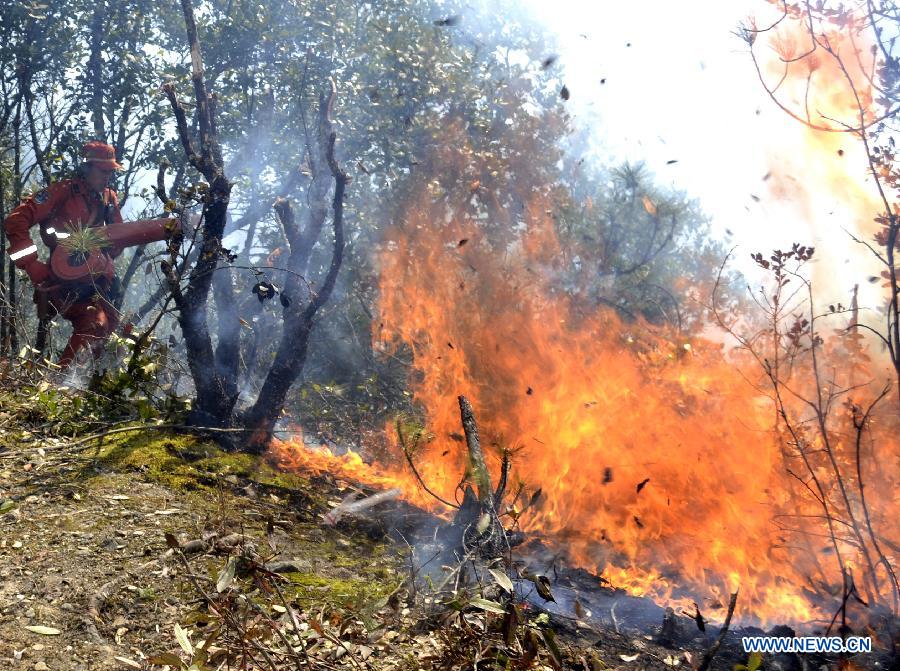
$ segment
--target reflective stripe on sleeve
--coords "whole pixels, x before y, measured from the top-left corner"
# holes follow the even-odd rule
[[[17,261],[29,255],[37,253],[37,245],[32,245],[32,246],[16,252],[10,254],[10,259],[13,261]]]

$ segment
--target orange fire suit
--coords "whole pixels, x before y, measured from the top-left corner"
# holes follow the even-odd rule
[[[82,347],[89,346],[94,356],[98,356],[106,339],[118,326],[118,315],[111,301],[115,282],[101,278],[89,284],[65,284],[54,277],[48,265],[39,260],[36,247],[29,233],[32,227],[39,226],[42,239],[52,251],[58,239],[64,237],[68,226],[103,226],[108,223],[123,223],[115,191],[108,188],[102,193],[95,192],[81,179],[70,179],[54,183],[23,201],[6,219],[3,225],[10,243],[7,251],[15,265],[26,272],[38,291],[46,291],[51,306],[73,325],[73,333],[59,361],[60,366],[67,367]],[[105,251],[113,258],[121,253],[121,249],[112,248]]]

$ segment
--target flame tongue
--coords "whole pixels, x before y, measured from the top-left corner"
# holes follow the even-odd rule
[[[748,609],[776,603],[797,619],[807,619],[810,610],[775,578],[789,563],[771,521],[784,502],[777,493],[786,491],[780,452],[771,435],[772,414],[723,357],[719,346],[699,341],[670,341],[643,325],[625,326],[611,311],[580,316],[552,283],[555,241],[550,220],[540,217],[530,220],[522,240],[501,261],[474,229],[456,221],[442,228],[429,223],[441,219],[425,201],[409,211],[405,225],[395,233],[382,260],[382,345],[408,344],[418,374],[413,385],[415,399],[427,412],[427,428],[435,437],[416,457],[424,480],[451,499],[464,466],[464,449],[458,441],[459,417],[454,401],[458,392],[471,396],[486,443],[515,449],[514,474],[530,488],[542,488],[544,503],[536,513],[523,519],[528,531],[541,532],[565,546],[572,560],[639,594],[665,596],[671,591],[663,576],[677,577],[689,587],[703,586],[704,594],[723,600],[736,583],[752,594]],[[545,211],[535,202],[530,213]]]

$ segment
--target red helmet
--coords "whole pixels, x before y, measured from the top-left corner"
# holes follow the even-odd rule
[[[114,146],[99,141],[89,141],[83,146],[82,151],[83,161],[103,167],[118,170],[123,167],[116,161]]]

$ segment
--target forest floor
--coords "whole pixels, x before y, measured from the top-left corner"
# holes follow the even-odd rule
[[[35,411],[35,394],[0,395],[0,669],[31,671],[138,669],[248,669],[441,669],[496,668],[530,668],[594,670],[689,669],[697,664],[712,635],[683,646],[658,644],[655,636],[551,619],[530,606],[516,615],[479,593],[447,603],[412,585],[410,552],[395,529],[376,518],[328,524],[324,515],[351,492],[369,493],[329,475],[282,474],[262,458],[224,453],[211,442],[193,436],[140,428],[91,440],[59,434],[59,422],[47,418],[47,407]],[[711,668],[731,669],[748,658],[725,647]],[[820,668],[795,661],[771,660],[773,669]]]

